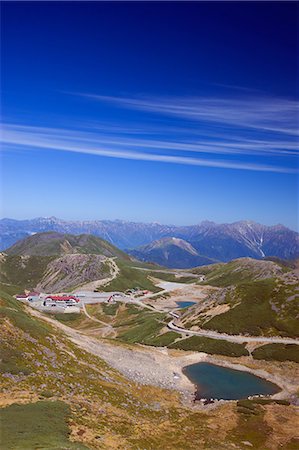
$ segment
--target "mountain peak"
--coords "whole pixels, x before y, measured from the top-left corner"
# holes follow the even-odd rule
[[[37,233],[21,240],[6,250],[5,253],[9,255],[38,256],[49,256],[71,254],[94,254],[103,255],[109,257],[119,257],[123,259],[130,259],[129,256],[108,242],[98,237],[88,234],[84,234],[76,235],[61,233],[54,231],[47,231],[49,232]]]

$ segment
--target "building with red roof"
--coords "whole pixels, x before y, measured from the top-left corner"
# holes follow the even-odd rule
[[[44,301],[44,306],[60,306],[64,307],[69,306],[73,306],[77,305],[80,301],[79,299],[74,296],[64,295],[50,295],[49,297],[48,295]]]
[[[14,297],[16,297],[16,299],[22,300],[26,300],[28,299],[28,295],[26,294],[18,294]]]

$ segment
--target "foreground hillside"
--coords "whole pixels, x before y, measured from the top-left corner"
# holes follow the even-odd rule
[[[18,242],[1,254],[2,284],[13,286],[11,292],[17,292],[23,289],[36,289],[42,292],[58,292],[72,290],[94,282],[94,288],[100,287],[104,289],[113,283],[115,290],[118,284],[126,289],[138,286],[145,289],[156,289],[145,274],[133,268],[133,262],[128,255],[102,239],[89,235],[82,235],[76,236],[52,232],[34,234]]]
[[[47,322],[30,316],[24,306],[3,292],[1,298],[1,400],[2,446],[6,449],[58,448],[75,449],[173,449],[244,449],[250,443],[253,448],[262,450],[266,448],[290,450],[296,448],[296,432],[294,420],[295,408],[286,402],[264,401],[242,401],[223,404],[214,410],[198,410],[182,404],[176,392],[130,381],[93,354],[79,348],[61,331]]]

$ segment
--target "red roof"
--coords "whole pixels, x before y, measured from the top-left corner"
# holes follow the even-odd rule
[[[29,297],[25,294],[17,294],[16,297],[19,298],[26,298]]]
[[[79,302],[79,299],[75,298],[77,297],[71,296],[49,296],[45,299],[47,300],[49,299],[55,301],[63,301],[76,300],[74,301]]]

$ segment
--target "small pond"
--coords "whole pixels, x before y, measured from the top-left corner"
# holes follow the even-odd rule
[[[248,372],[231,369],[209,363],[197,363],[184,368],[185,375],[197,386],[196,399],[206,398],[207,399],[215,399],[234,400],[247,398],[247,397],[260,394],[263,395],[271,395],[280,391],[280,388],[276,385],[262,378],[260,378]]]
[[[195,304],[196,304],[196,302],[190,301],[177,301],[176,304],[177,304],[179,308],[186,308],[191,306]]]

